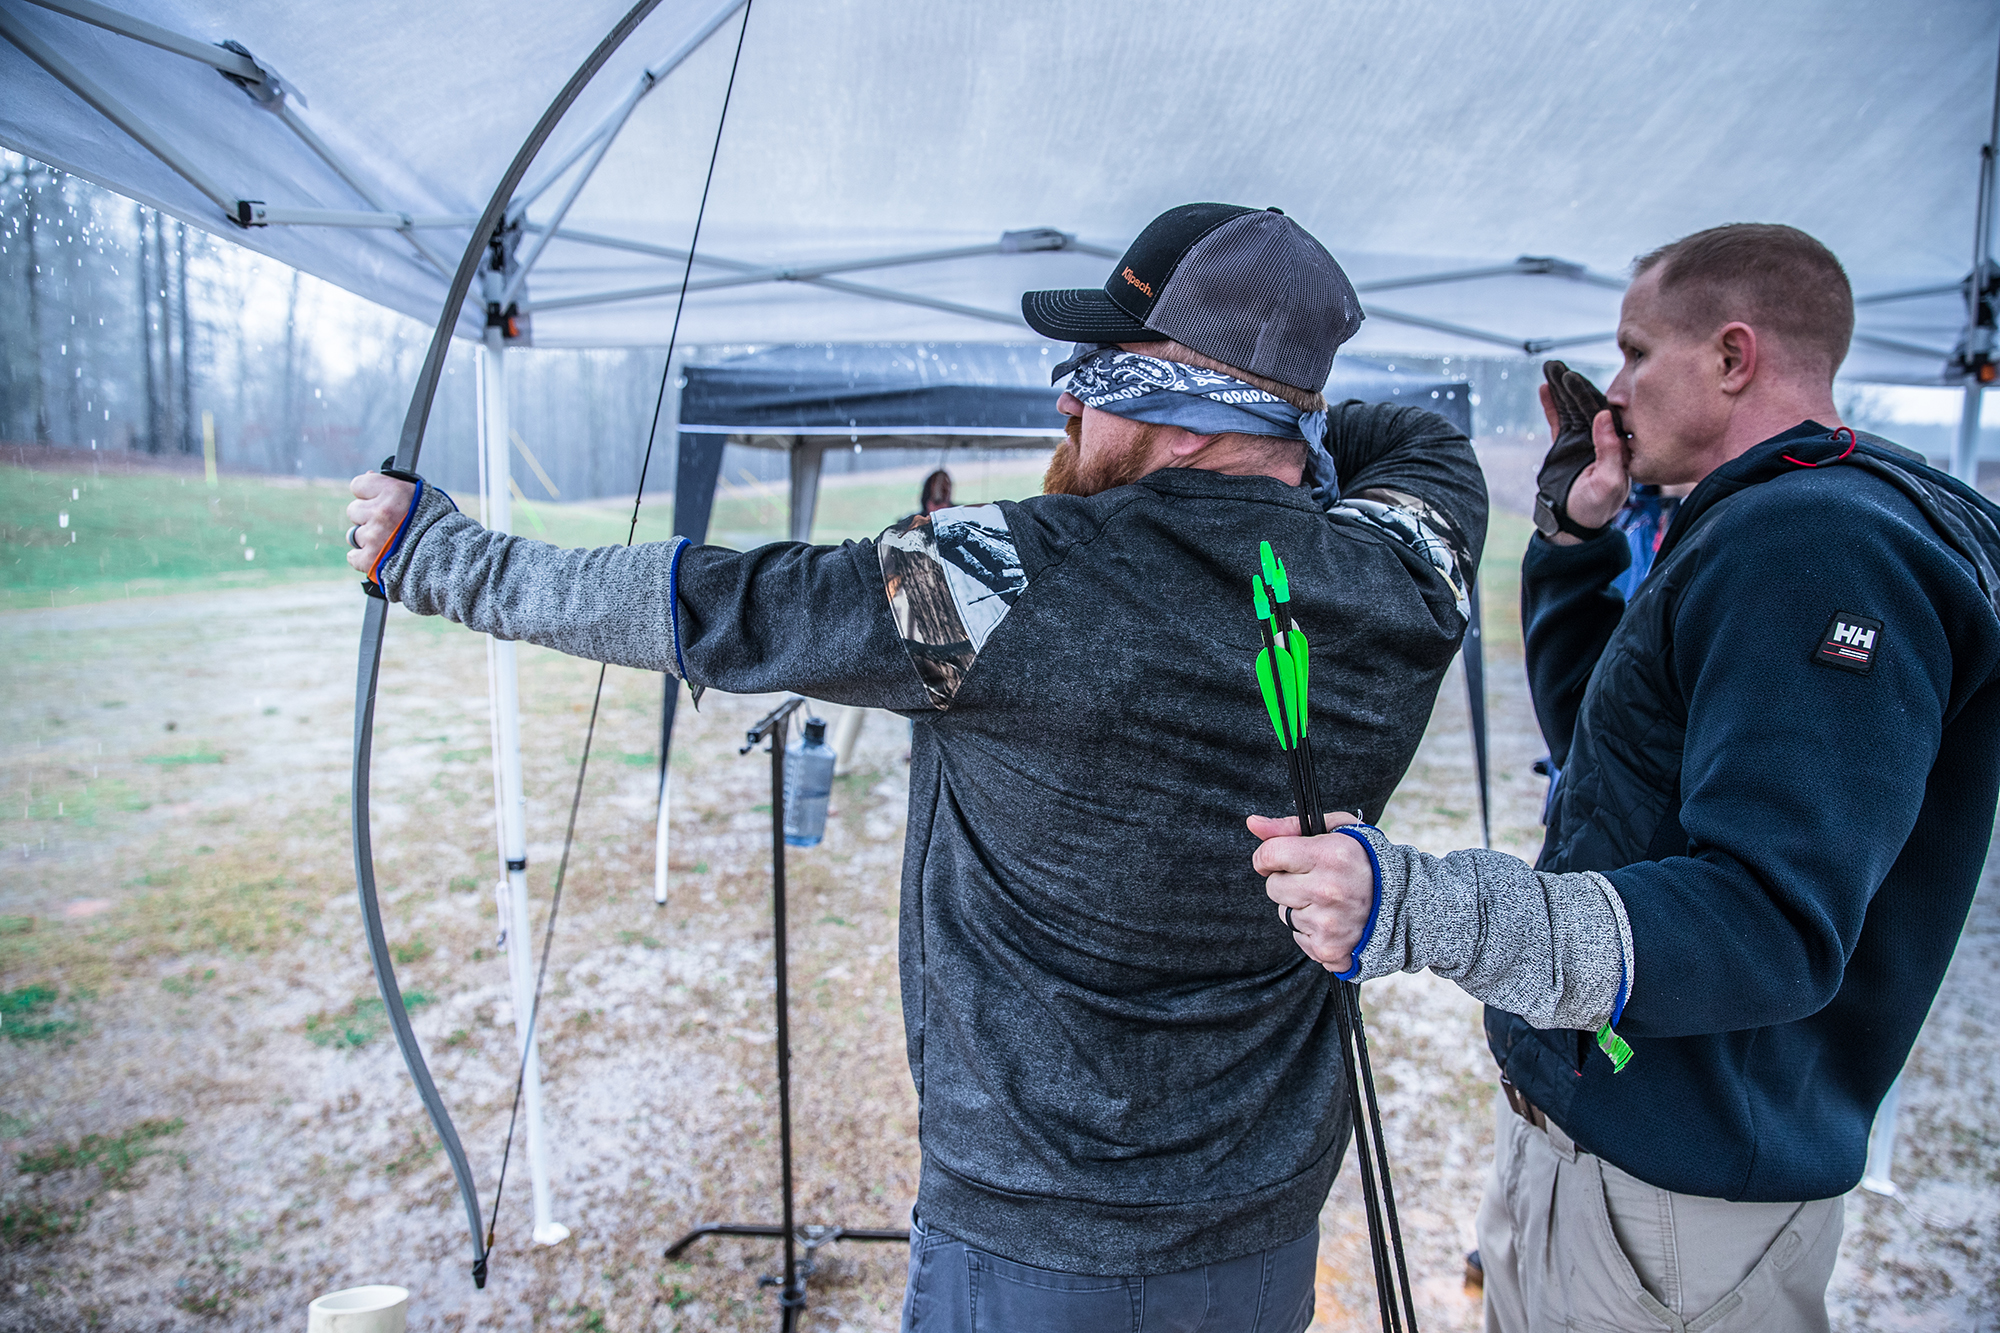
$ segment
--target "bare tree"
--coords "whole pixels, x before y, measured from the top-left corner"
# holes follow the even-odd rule
[[[288,294],[285,323],[285,346],[282,367],[280,418],[284,435],[280,455],[274,462],[282,461],[288,470],[297,472],[302,458],[302,423],[298,396],[299,364],[302,350],[299,323],[301,276],[299,271],[293,270]]]
[[[188,284],[188,252],[186,224],[176,221],[177,272],[177,312],[180,335],[180,374],[178,411],[179,447],[183,453],[193,454],[199,450],[195,435],[193,384],[194,347],[189,311]]]
[[[47,444],[50,437],[46,397],[46,349],[42,331],[41,308],[44,288],[37,240],[40,229],[41,181],[39,174],[31,169],[27,174],[23,192],[24,211],[23,238],[25,248],[27,333],[33,345],[33,369],[30,390],[30,410],[36,443]]]
[[[159,453],[161,416],[156,373],[152,316],[153,307],[152,290],[155,280],[151,268],[150,221],[148,212],[143,205],[135,205],[136,243],[137,316],[140,338],[144,397],[145,447],[148,453]]]

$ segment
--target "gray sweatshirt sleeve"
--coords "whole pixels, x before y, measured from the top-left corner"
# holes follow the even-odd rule
[[[1485,850],[1458,851],[1441,858],[1390,842],[1376,829],[1357,826],[1375,857],[1380,895],[1374,925],[1360,952],[1360,980],[1429,968],[1486,1004],[1521,1016],[1536,1028],[1597,1030],[1620,1010],[1636,982],[1632,935],[1623,900],[1607,878],[1594,872],[1559,874],[1539,872],[1511,855]]]
[[[673,675],[699,687],[749,694],[788,689],[830,702],[927,712],[932,704],[898,636],[872,542],[824,548],[781,542],[745,553],[675,541],[580,550],[490,531],[457,510],[445,493],[426,485],[402,534],[378,567],[378,581],[387,596],[419,614],[438,615],[498,638],[529,642],[588,659]]]

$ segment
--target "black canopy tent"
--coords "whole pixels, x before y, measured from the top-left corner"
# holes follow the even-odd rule
[[[935,343],[797,343],[751,352],[712,364],[686,366],[680,395],[678,453],[674,494],[674,533],[700,544],[707,536],[724,447],[729,443],[789,451],[788,535],[795,541],[809,540],[826,448],[1051,449],[1064,428],[1049,375],[1070,349],[1064,344]],[[1410,402],[1438,412],[1471,437],[1473,407],[1467,382],[1418,373],[1376,359],[1337,356],[1324,394],[1329,401]],[[1487,756],[1479,600],[1473,588],[1465,657],[1483,828],[1488,820]],[[667,767],[679,685],[669,678],[665,692],[660,742],[656,896],[663,896],[666,876]]]
[[[958,343],[832,344],[786,345],[687,368],[680,396],[679,455],[675,489],[675,532],[698,542],[705,538],[724,443],[790,451],[791,498],[788,531],[793,540],[807,541],[815,508],[822,453],[831,444],[879,448],[1050,448],[1064,427],[1049,374],[1070,349],[1063,345]],[[1472,421],[1469,387],[1463,382],[1400,370],[1382,361],[1344,355],[1336,359],[1326,393],[1328,400],[1413,401],[1443,415],[1470,436]]]

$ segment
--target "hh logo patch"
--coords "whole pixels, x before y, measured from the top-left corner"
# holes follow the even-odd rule
[[[1814,661],[1863,674],[1870,672],[1881,644],[1882,622],[1876,619],[1845,612],[1837,612],[1830,621],[1813,656]]]

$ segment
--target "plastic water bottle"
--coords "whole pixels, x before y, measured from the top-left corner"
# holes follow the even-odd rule
[[[805,720],[802,735],[787,747],[784,791],[786,812],[784,830],[785,843],[792,846],[809,847],[820,844],[823,835],[836,756],[834,749],[825,743],[826,722],[816,717]]]

